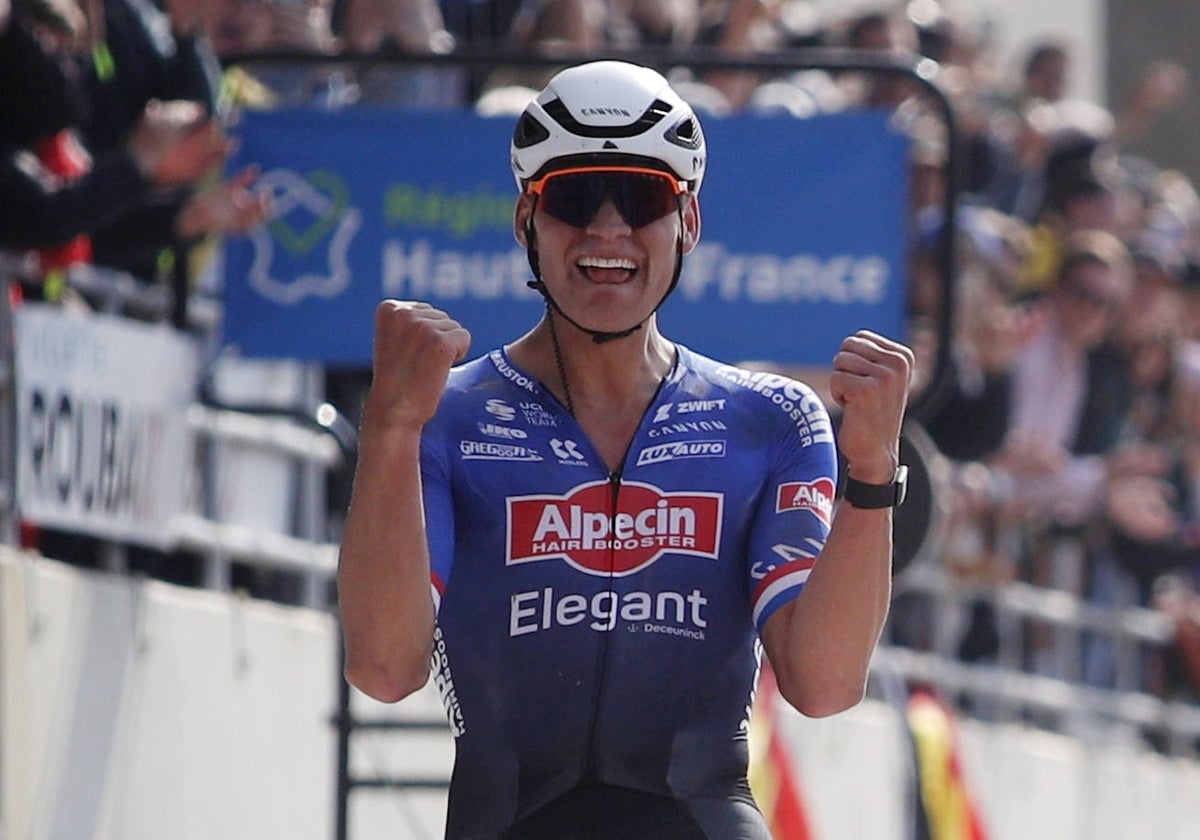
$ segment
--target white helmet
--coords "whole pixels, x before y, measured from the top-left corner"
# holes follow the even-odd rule
[[[698,193],[706,167],[706,147],[700,125],[692,108],[673,90],[663,76],[652,69],[620,61],[597,61],[565,69],[555,75],[519,118],[511,144],[511,164],[518,188],[523,190],[529,181],[565,166],[615,164],[648,165],[674,173],[678,178],[688,182],[692,193]]]

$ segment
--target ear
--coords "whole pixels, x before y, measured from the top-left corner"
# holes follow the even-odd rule
[[[518,198],[514,210],[514,235],[517,242],[523,247],[528,247],[527,232],[535,206],[535,196],[528,193],[523,193]]]
[[[683,254],[687,254],[694,250],[700,240],[701,230],[701,221],[700,208],[697,195],[689,194],[686,205],[683,210],[682,216],[684,227],[682,241]]]

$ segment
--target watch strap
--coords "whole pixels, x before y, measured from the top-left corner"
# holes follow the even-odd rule
[[[907,483],[908,467],[902,464],[897,469],[892,481],[884,484],[870,484],[855,480],[847,475],[843,492],[843,499],[855,507],[862,509],[879,509],[896,507],[903,503],[907,492]]]

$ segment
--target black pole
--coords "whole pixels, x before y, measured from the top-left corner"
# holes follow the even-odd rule
[[[344,677],[345,657],[345,649],[341,634],[337,632],[336,637],[338,648],[337,664],[338,708],[335,721],[338,734],[336,768],[337,776],[336,783],[337,799],[335,823],[335,840],[348,840],[349,822],[349,795],[352,787],[349,768],[350,740],[353,724],[350,706],[351,694],[349,684]]]
[[[190,276],[189,272],[190,254],[190,248],[185,245],[177,245],[173,249],[172,275],[171,275],[173,299],[172,299],[171,322],[177,330],[186,330],[188,326],[188,301],[190,289]]]

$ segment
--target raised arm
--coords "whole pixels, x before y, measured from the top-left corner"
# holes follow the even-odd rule
[[[338,595],[346,654],[345,676],[350,683],[375,699],[393,703],[423,686],[427,678],[434,627],[434,610],[430,587],[430,565],[423,513],[420,471],[420,437],[423,428],[437,410],[451,365],[465,357],[470,341],[469,333],[449,316],[427,304],[387,300],[376,310],[373,382],[364,409],[355,479],[339,556]]]
[[[870,660],[887,616],[891,592],[892,508],[859,509],[844,501],[838,505],[826,542],[799,597],[778,610],[763,627],[762,640],[783,696],[802,713],[815,717],[836,713],[857,704],[864,695]],[[848,463],[847,476],[868,484],[885,484],[893,480],[899,461],[899,441],[914,357],[909,348],[871,332],[861,331],[843,341],[830,382],[831,394],[843,411],[837,443]]]

